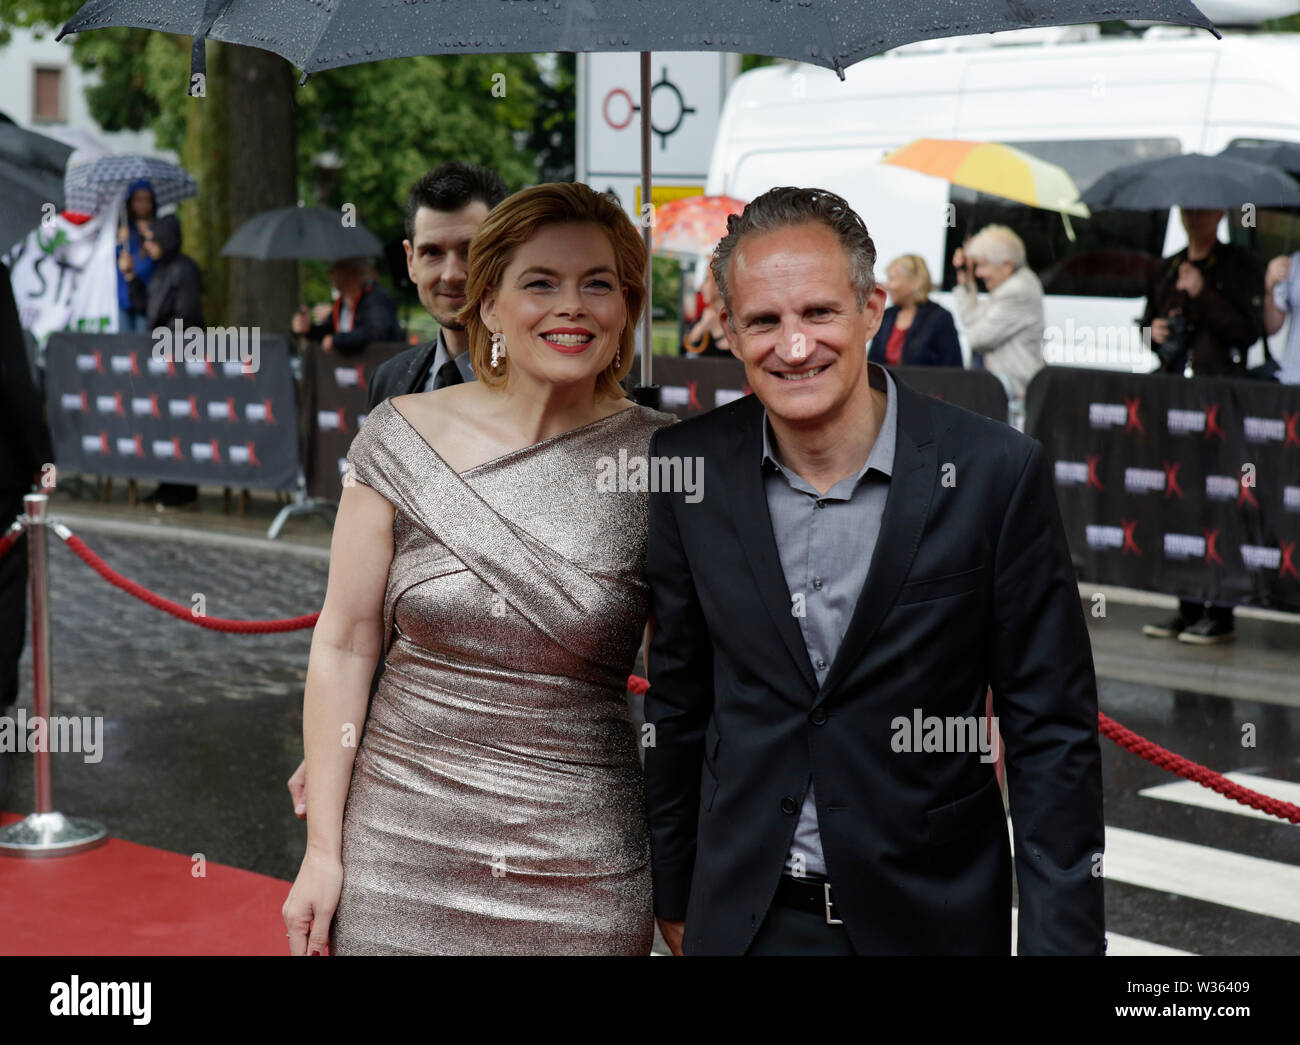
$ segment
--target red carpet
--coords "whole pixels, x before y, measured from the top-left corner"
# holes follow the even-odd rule
[[[97,848],[75,855],[36,859],[0,857],[0,955],[288,955],[281,910],[292,883],[208,861],[205,877],[193,877],[190,857],[112,838]],[[14,814],[0,811],[0,826],[21,818]]]

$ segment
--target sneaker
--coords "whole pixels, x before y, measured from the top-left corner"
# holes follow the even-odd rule
[[[1208,615],[1180,632],[1177,637],[1180,642],[1204,645],[1218,644],[1233,641],[1235,637],[1235,630],[1231,621],[1220,620]]]
[[[1142,630],[1144,635],[1155,638],[1171,639],[1178,636],[1189,628],[1189,623],[1180,613],[1176,613],[1172,618],[1159,622],[1145,624]]]

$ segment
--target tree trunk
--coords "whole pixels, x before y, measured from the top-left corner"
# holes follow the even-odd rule
[[[228,204],[229,191],[227,161],[229,134],[229,114],[227,106],[227,72],[229,48],[210,41],[207,45],[207,72],[204,96],[187,99],[185,136],[180,152],[182,166],[193,175],[202,188],[201,195],[181,204],[179,210],[183,231],[183,250],[197,262],[203,277],[203,306],[205,322],[210,325],[226,325],[229,261],[219,254],[231,232]],[[187,39],[184,43],[187,69],[189,43]]]
[[[225,157],[228,175],[228,197],[224,202],[231,232],[259,212],[297,204],[297,167],[293,68],[282,58],[259,48],[227,45],[225,75],[226,112],[229,120],[228,151]],[[297,261],[272,262],[230,258],[226,323],[235,326],[260,326],[265,334],[289,334],[289,323],[299,297]]]

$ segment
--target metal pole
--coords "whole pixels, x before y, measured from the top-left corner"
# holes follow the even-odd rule
[[[640,217],[647,256],[652,248],[653,229],[645,217],[655,212],[644,209],[652,203],[651,146],[652,129],[651,112],[651,53],[643,50],[640,54],[640,65],[641,197],[642,208]],[[648,256],[646,276],[646,298],[642,327],[641,385],[648,388],[652,385],[652,356],[653,266]]]
[[[29,579],[32,657],[34,677],[33,700],[35,720],[45,724],[45,741],[34,753],[35,791],[35,811],[23,819],[0,829],[0,855],[33,857],[61,855],[83,851],[107,840],[107,829],[97,822],[63,815],[53,810],[50,760],[52,741],[56,735],[68,735],[67,731],[56,731],[51,724],[51,660],[48,569],[48,530],[53,523],[47,515],[48,497],[44,494],[29,494],[24,497]]]
[[[33,697],[34,713],[38,721],[49,722],[51,680],[48,587],[47,496],[40,494],[24,496],[24,508],[28,518],[27,537],[27,553],[30,596],[31,640],[33,668]],[[52,812],[52,801],[49,752],[47,744],[35,753],[35,813],[44,814]]]

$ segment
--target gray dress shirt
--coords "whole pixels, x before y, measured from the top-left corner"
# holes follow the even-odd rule
[[[442,329],[439,328],[435,353],[423,391],[432,391],[439,371],[450,358]],[[469,349],[467,348],[454,360],[463,381],[467,382],[477,380],[472,368]]]
[[[763,419],[763,468],[765,493],[781,564],[817,683],[823,683],[834,660],[865,583],[879,533],[894,462],[897,426],[897,391],[891,374],[875,364],[868,364],[872,387],[886,391],[887,409],[878,436],[862,469],[822,494],[779,460],[765,411]],[[811,775],[786,862],[786,872],[795,876],[827,874],[818,827]]]

